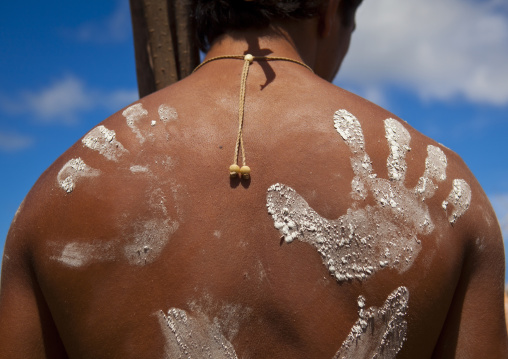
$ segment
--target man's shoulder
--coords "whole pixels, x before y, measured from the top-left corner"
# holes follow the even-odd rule
[[[420,147],[425,149],[434,148],[438,148],[446,154],[448,164],[453,166],[447,171],[460,171],[470,176],[472,175],[467,166],[460,156],[450,148],[446,147],[446,144],[440,143],[412,126],[412,118],[402,118],[388,110],[366,99],[348,91],[340,88],[336,88],[336,100],[334,101],[336,110],[334,114],[334,125],[336,130],[340,133],[342,138],[347,142],[346,134],[340,130],[341,126],[347,130],[361,130],[365,146],[374,145],[374,142],[385,147],[387,151],[390,150],[390,146],[402,144],[401,151],[404,147],[407,151],[407,159],[411,160],[421,154]],[[357,127],[346,128],[346,123],[352,124]],[[366,137],[371,137],[373,143],[369,143]],[[423,151],[423,156],[428,155],[427,151]]]
[[[11,226],[10,238],[16,234],[17,240],[28,241],[34,245],[65,238],[69,240],[86,237],[95,238],[120,235],[114,232],[121,218],[122,223],[127,221],[132,212],[150,212],[142,203],[156,200],[158,188],[167,184],[171,176],[168,175],[174,164],[172,158],[165,153],[168,139],[163,128],[177,118],[176,110],[163,104],[154,109],[146,105],[142,99],[119,111],[94,127],[58,158],[39,178],[24,200]],[[107,228],[107,222],[111,227],[101,235],[95,234],[93,228]],[[159,193],[168,202],[171,198],[170,194],[164,195]]]
[[[435,222],[440,224],[439,228],[453,227],[453,232],[463,239],[472,238],[491,224],[495,223],[495,216],[488,200],[480,185],[461,157],[451,149],[420,132],[411,126],[411,118],[402,119],[389,111],[361,97],[338,88],[334,94],[337,99],[331,101],[334,108],[333,117],[327,120],[329,129],[333,121],[334,136],[339,140],[331,142],[328,146],[337,147],[337,141],[344,154],[349,154],[354,176],[351,184],[354,195],[369,198],[366,193],[371,191],[378,203],[390,203],[390,196],[395,207],[402,192],[408,200],[404,205],[414,204],[427,209]],[[381,193],[390,192],[388,198],[382,199]]]

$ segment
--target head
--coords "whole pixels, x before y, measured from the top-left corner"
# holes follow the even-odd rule
[[[363,0],[329,0],[324,2],[324,6],[323,10],[320,14],[318,23],[319,25],[317,45],[314,67],[315,73],[328,81],[332,81],[336,75],[348,51],[352,34],[356,26],[355,20],[356,10]]]
[[[193,8],[197,26],[198,41],[202,50],[207,51],[213,41],[222,35],[231,31],[240,31],[250,29],[261,29],[266,28],[273,24],[288,21],[295,21],[323,16],[329,8],[328,4],[331,0],[194,0]],[[341,24],[345,27],[354,27],[354,18],[356,10],[363,0],[338,0],[339,4],[336,8]]]

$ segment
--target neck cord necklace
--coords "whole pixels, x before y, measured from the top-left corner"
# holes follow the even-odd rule
[[[244,63],[241,78],[239,105],[238,126],[238,130],[234,156],[233,164],[229,166],[229,170],[230,178],[236,178],[240,177],[247,180],[250,179],[250,169],[246,164],[245,153],[243,141],[243,134],[244,108],[245,102],[246,82],[250,64],[255,60],[257,61],[261,60],[268,61],[286,61],[295,63],[303,66],[313,72],[311,68],[302,62],[290,58],[280,57],[254,56],[250,54],[246,54],[245,56],[239,55],[227,55],[214,57],[207,60],[198,65],[193,71],[193,73],[209,62],[222,59],[243,59]],[[241,148],[242,160],[242,168],[238,164],[238,152]]]

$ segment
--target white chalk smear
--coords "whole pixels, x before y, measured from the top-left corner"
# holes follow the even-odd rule
[[[213,317],[212,323],[217,323],[220,328],[222,335],[225,336],[228,341],[232,342],[239,332],[241,322],[252,315],[252,309],[248,307],[245,307],[239,304],[235,304],[213,301],[213,297],[208,294],[204,294],[199,300],[192,300],[187,303],[190,311],[200,316],[205,316],[209,318]]]
[[[104,125],[100,125],[90,131],[82,140],[83,145],[93,150],[97,151],[109,160],[118,161],[118,158],[123,154],[128,151],[124,148],[122,144],[116,140],[116,133],[112,130],[108,130]]]
[[[57,176],[57,181],[60,187],[68,193],[70,193],[75,189],[76,183],[80,177],[94,177],[99,175],[100,171],[87,166],[81,158],[76,158],[68,161],[62,168],[59,172]]]
[[[139,165],[134,165],[130,167],[130,171],[133,173],[144,173],[149,171],[147,167]]]
[[[447,158],[443,151],[438,147],[432,145],[428,145],[427,150],[428,155],[425,161],[425,171],[422,177],[421,176],[415,189],[416,193],[422,197],[422,200],[433,196],[437,188],[437,186],[433,180],[440,182],[445,180],[446,178]]]
[[[178,115],[175,109],[167,105],[163,104],[161,104],[158,109],[158,112],[160,120],[164,123],[166,123],[170,121],[173,121],[178,119]]]
[[[409,146],[410,140],[411,138],[409,133],[400,122],[396,121],[395,119],[389,118],[384,121],[385,127],[385,134],[390,150],[390,154],[387,160],[387,166],[389,178],[393,180],[404,181],[407,168],[405,159],[407,152],[411,150]]]
[[[352,181],[352,195],[356,200],[365,199],[368,194],[367,190],[361,178],[374,178],[377,176],[371,172],[373,172],[372,165],[370,158],[365,151],[365,143],[362,129],[360,124],[356,117],[347,111],[343,109],[337,111],[334,115],[334,126],[343,139],[349,147],[352,153],[351,162],[352,167],[355,173],[355,176]]]
[[[155,213],[156,211],[160,211],[164,218],[168,218],[168,211],[166,206],[167,200],[166,196],[164,192],[161,188],[157,188],[154,190],[150,191],[148,203],[152,209],[152,213]]]
[[[339,133],[350,148],[351,152],[355,154],[359,153],[363,154],[365,150],[365,144],[363,132],[360,124],[356,117],[346,110],[342,109],[337,111],[334,115],[334,126]]]
[[[351,331],[339,350],[333,359],[372,358],[394,359],[407,339],[407,322],[406,317],[409,297],[409,293],[406,287],[401,286],[389,295],[384,304],[381,308],[371,307],[365,310],[365,298],[361,296],[358,298],[359,314],[359,318],[353,326]]]
[[[65,245],[60,255],[51,257],[51,259],[56,260],[70,267],[81,267],[94,262],[100,262],[112,260],[115,255],[114,247],[112,242],[107,242],[103,243],[99,242],[91,243],[72,242]]]
[[[166,205],[167,199],[164,192],[161,188],[157,188],[147,193],[147,202],[151,208],[152,218],[147,220],[141,219],[133,223],[130,232],[130,239],[124,248],[124,254],[130,264],[137,265],[143,265],[151,263],[157,258],[171,237],[179,227],[179,222],[170,218]]]
[[[444,153],[438,146],[428,145],[427,149],[428,155],[426,159],[425,164],[426,168],[424,174],[425,177],[439,181],[445,181],[446,177],[447,159]]]
[[[150,180],[151,185],[146,190],[144,198],[144,203],[149,206],[149,213],[148,217],[144,216],[131,221],[128,225],[129,229],[123,238],[127,239],[123,249],[124,258],[126,258],[130,264],[140,266],[152,263],[157,259],[172,236],[179,229],[179,222],[173,218],[181,219],[180,212],[179,201],[175,194],[179,184],[159,173],[165,173],[171,167],[167,162],[171,160],[169,157],[162,157],[151,164],[151,168],[155,167],[162,168],[162,172],[155,169],[151,171],[146,167],[135,165],[130,167],[131,172],[138,173],[148,172],[147,176]],[[167,205],[169,195],[172,195],[173,200],[169,209]],[[166,195],[167,190],[171,190],[171,194]]]
[[[268,280],[267,274],[262,261],[260,260],[258,260],[256,265],[258,272],[258,278],[260,282],[263,282],[265,279]]]
[[[154,218],[146,221],[141,221],[134,223],[134,232],[132,235],[132,239],[124,248],[124,254],[129,263],[135,265],[143,265],[151,263],[158,257],[169,240],[173,233],[175,233],[179,226],[179,223],[168,218],[166,219],[158,219]]]
[[[138,127],[137,122],[143,118],[148,116],[148,110],[144,109],[141,103],[136,104],[132,105],[123,111],[122,115],[126,118],[127,125],[129,126],[138,139],[140,143],[144,143],[145,139]]]
[[[405,157],[409,149],[410,135],[400,122],[390,118],[385,121],[386,136],[390,151],[387,166],[390,179],[380,179],[373,171],[371,161],[365,150],[364,137],[360,123],[355,116],[345,110],[338,110],[334,116],[334,125],[352,152],[351,163],[354,174],[351,196],[355,200],[364,200],[370,193],[377,205],[354,206],[336,220],[330,220],[322,217],[310,207],[304,199],[293,189],[282,184],[274,184],[267,190],[267,212],[272,216],[275,228],[279,230],[285,241],[289,244],[296,239],[313,245],[321,255],[323,263],[338,282],[356,279],[362,281],[380,269],[388,267],[403,272],[410,268],[421,249],[421,242],[417,235],[429,235],[434,229],[428,207],[423,199],[433,196],[436,187],[432,180],[441,181],[446,178],[446,157],[440,149],[429,145],[425,172],[422,177],[427,187],[422,189],[422,182],[415,188],[406,188],[403,181],[405,177],[407,168]],[[457,219],[468,207],[467,187],[460,182],[450,196],[457,208],[453,215]]]
[[[335,220],[329,220],[322,217],[309,206],[306,201],[291,188],[281,184],[275,184],[268,189],[267,202],[268,212],[273,218],[275,228],[279,230],[287,243],[291,242],[296,239],[313,245],[321,255],[323,263],[328,269],[331,275],[339,282],[356,279],[361,280],[365,279],[377,271],[385,267],[397,268],[401,273],[409,268],[420,249],[416,234],[422,231],[419,221],[413,221],[414,217],[422,215],[411,208],[395,216],[391,206],[366,206],[362,209],[353,210],[349,209],[346,214]]]
[[[212,322],[203,314],[197,313],[191,316],[184,310],[176,308],[171,308],[166,315],[161,311],[158,315],[159,321],[166,340],[164,349],[166,358],[200,358],[229,359],[236,359],[237,355],[232,345],[224,335],[216,317]]]
[[[65,243],[51,248],[50,255],[52,259],[71,267],[79,267],[93,262],[112,261],[128,263],[135,266],[143,266],[154,262],[161,254],[173,235],[178,229],[183,217],[179,202],[183,199],[178,191],[182,187],[169,175],[172,168],[172,161],[170,157],[155,154],[151,157],[145,158],[146,162],[140,164],[132,163],[122,170],[127,170],[131,180],[135,182],[130,185],[139,188],[135,199],[139,205],[132,207],[131,202],[118,201],[113,203],[114,209],[107,218],[117,229],[109,239],[107,251],[92,238],[84,238],[79,244],[71,243],[65,248]],[[75,189],[77,180],[83,176],[94,176],[101,173],[87,166],[79,157],[68,162],[59,173],[57,180],[60,187],[69,192]]]
[[[139,221],[134,223],[127,233],[122,236],[123,240],[113,240],[105,242],[74,242],[66,244],[63,248],[53,244],[52,246],[57,248],[52,250],[55,254],[49,258],[58,261],[68,266],[78,268],[95,262],[115,261],[124,258],[128,260],[129,264],[140,266],[151,263],[156,260],[169,240],[171,236],[178,228],[178,222],[172,221],[169,219],[152,219],[145,221]]]
[[[458,218],[459,218],[466,212],[470,205],[471,201],[471,191],[470,187],[466,181],[462,179],[455,179],[453,182],[453,186],[451,191],[449,195],[442,205],[444,210],[446,211],[448,206],[450,203],[454,206],[454,210],[448,219],[451,224],[455,224]]]
[[[129,229],[129,233],[123,235],[124,240],[114,240],[103,242],[96,241],[92,242],[74,242],[66,244],[63,248],[53,244],[52,247],[57,248],[52,250],[54,254],[49,258],[75,268],[98,262],[115,261],[124,258],[128,260],[129,264],[140,266],[152,263],[160,254],[173,233],[178,229],[178,223],[169,219],[163,220],[151,219],[151,220],[135,222],[132,227],[133,233]]]

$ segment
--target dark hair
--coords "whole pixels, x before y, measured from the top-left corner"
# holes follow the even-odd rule
[[[206,51],[214,40],[221,35],[232,30],[240,30],[250,28],[263,28],[268,26],[273,20],[298,19],[306,19],[317,16],[325,0],[205,0],[194,0],[193,11],[196,23],[198,42],[202,50]],[[343,0],[341,3],[341,10],[344,15],[344,21],[352,21],[354,17],[354,13],[361,0]]]

